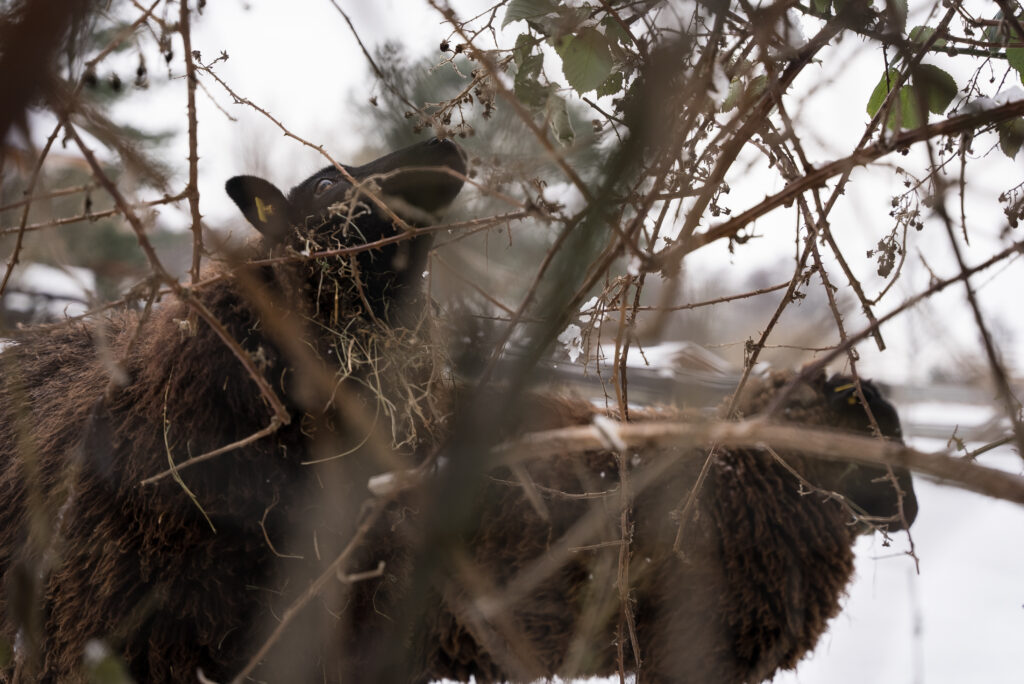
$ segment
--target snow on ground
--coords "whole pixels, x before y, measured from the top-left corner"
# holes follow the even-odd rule
[[[914,481],[921,512],[911,531],[920,563],[920,573],[915,572],[914,561],[902,553],[908,548],[906,533],[898,535],[892,548],[884,548],[877,537],[863,537],[857,545],[857,575],[841,612],[815,650],[795,671],[775,678],[778,684],[852,684],[866,681],[941,684],[976,682],[1016,684],[1021,681],[1021,638],[1024,633],[1024,585],[1021,580],[1024,563],[1024,508],[918,478]],[[1006,448],[989,459],[986,464],[1020,473],[1021,460]],[[932,441],[913,445],[925,450],[942,446]]]
[[[988,406],[946,402],[930,401],[908,404],[899,406],[899,413],[902,422],[977,428],[993,420],[998,420],[1000,416],[993,406]]]

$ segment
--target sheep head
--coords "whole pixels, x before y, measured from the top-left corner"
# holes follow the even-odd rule
[[[269,249],[288,247],[306,252],[318,252],[356,247],[391,238],[395,240],[358,253],[354,260],[340,259],[335,261],[347,263],[361,280],[370,301],[376,304],[393,298],[422,273],[432,241],[429,234],[411,233],[403,239],[403,228],[396,217],[412,228],[427,226],[436,222],[439,212],[446,208],[459,193],[467,167],[465,154],[455,142],[435,138],[391,153],[362,166],[342,166],[346,173],[333,166],[327,166],[294,187],[287,196],[272,183],[256,176],[236,176],[226,182],[226,191],[248,220],[263,236],[263,243]]]
[[[781,415],[785,421],[833,429],[838,431],[879,436],[902,444],[902,431],[896,409],[884,398],[876,385],[866,380],[861,380],[859,393],[856,381],[850,376],[836,375],[828,378],[823,372],[801,382],[782,408]],[[815,486],[840,494],[863,519],[890,531],[898,531],[912,524],[917,514],[917,504],[910,472],[904,468],[812,459],[808,461],[806,474]],[[792,380],[792,374],[776,373],[762,381],[753,383],[739,403],[742,414],[749,417],[764,409],[781,386]],[[862,531],[869,532],[875,528],[871,525],[862,525]]]

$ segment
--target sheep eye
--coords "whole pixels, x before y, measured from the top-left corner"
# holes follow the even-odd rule
[[[314,196],[320,196],[335,184],[334,180],[327,178],[323,178],[318,181],[314,189]]]

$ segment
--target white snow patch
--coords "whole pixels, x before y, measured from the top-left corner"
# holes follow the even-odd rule
[[[630,346],[626,362],[627,368],[646,368],[656,370],[667,376],[672,376],[676,371],[684,369],[726,374],[731,370],[729,364],[719,356],[699,345],[689,341],[672,341],[642,347]],[[610,359],[614,358],[615,350],[614,344],[602,345],[602,352],[605,358]]]
[[[580,314],[579,318],[581,322],[588,323],[597,313],[600,301],[597,296],[592,297],[580,307]]]
[[[974,427],[983,425],[994,419],[999,417],[992,407],[969,404],[940,402],[919,402],[900,405],[900,414],[902,419],[909,422],[922,422],[943,425],[958,425],[962,427]]]
[[[627,269],[628,274],[634,277],[639,276],[642,264],[641,258],[637,255],[633,255],[630,259],[628,264]]]
[[[994,99],[997,105],[1001,105],[1022,100],[1024,100],[1024,89],[1018,86],[1014,86],[998,94]]]
[[[557,338],[558,342],[564,346],[571,362],[574,364],[583,352],[582,343],[582,330],[578,325],[570,324]]]
[[[1024,100],[1024,89],[1018,86],[1014,86],[1003,91],[992,98],[986,97],[980,97],[973,100],[964,105],[960,110],[960,114],[968,114],[981,112],[991,110],[1009,103]]]

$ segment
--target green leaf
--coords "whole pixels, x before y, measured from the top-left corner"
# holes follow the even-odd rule
[[[507,7],[505,16],[502,24],[502,28],[516,21],[537,19],[556,10],[558,5],[550,0],[512,0]]]
[[[759,98],[765,91],[768,85],[768,80],[766,75],[759,75],[750,81],[748,89],[747,89],[752,98]]]
[[[614,71],[597,89],[595,94],[599,97],[608,96],[618,94],[622,90],[624,79],[621,71]]]
[[[514,83],[514,92],[516,96],[523,104],[532,109],[536,110],[544,106],[551,86],[540,83],[537,72],[523,69],[517,74]]]
[[[903,85],[892,102],[885,121],[886,128],[897,132],[901,129],[911,129],[919,127],[922,123],[924,118],[921,111],[922,104],[919,91],[912,85]]]
[[[541,83],[539,79],[543,64],[543,55],[537,50],[539,40],[527,34],[522,34],[517,38],[513,53],[513,57],[516,68],[514,83],[514,93],[521,102],[536,111],[543,107],[547,98],[549,86]]]
[[[929,110],[937,114],[943,114],[958,92],[958,86],[952,76],[942,69],[936,66],[928,64],[920,64],[914,71],[912,76],[915,88],[924,96]]]
[[[540,84],[536,79],[532,80],[517,81],[514,90],[516,97],[525,105],[531,109],[536,110],[545,105],[550,87]]]
[[[1017,47],[1013,48],[1005,48],[1005,56],[1009,65],[1016,71],[1022,83],[1024,83],[1024,48]],[[1016,30],[1007,22],[1000,22],[999,27],[1001,28],[1005,27],[1009,34],[1008,41],[1017,42],[1024,40],[1024,36],[1020,36]],[[995,40],[991,42],[1002,42],[1004,33],[996,27],[992,27],[988,30],[993,31]],[[997,15],[997,19],[1002,17],[1002,11]],[[1024,20],[1024,14],[1017,19]]]
[[[591,20],[593,11],[589,6],[585,5],[580,7],[568,7],[562,6],[558,7],[555,15],[543,18],[541,22],[547,24],[548,31],[547,35],[558,37],[570,33],[576,33],[583,24]]]
[[[939,114],[944,112],[958,92],[955,80],[945,70],[933,65],[921,64],[914,71],[912,77],[913,83],[902,87],[886,122],[887,127],[894,130],[901,128],[915,128],[923,124],[926,117],[921,110],[922,104],[929,111]],[[880,109],[886,97],[899,78],[899,71],[891,69],[882,77],[869,98],[867,109],[870,116],[875,116]]]
[[[736,107],[744,96],[750,101],[760,96],[765,90],[767,86],[767,76],[763,75],[759,75],[745,84],[738,80],[735,80],[730,83],[729,92],[720,110],[726,112]]]
[[[513,50],[513,60],[516,66],[521,71],[524,62],[531,54],[539,41],[528,33],[518,35]]]
[[[565,146],[571,145],[575,139],[575,135],[567,109],[567,103],[563,97],[552,91],[549,95],[546,104],[546,115],[551,129],[559,143]]]
[[[812,0],[812,5],[815,11],[821,14],[827,14],[831,5],[831,0]]]
[[[984,37],[985,41],[991,43],[997,43],[1001,42],[1002,32],[999,28],[1005,23],[1002,22],[1003,14],[1002,10],[999,10],[995,15],[991,24],[984,30]]]
[[[1023,84],[1024,82],[1024,48],[1007,48],[1005,52],[1006,57],[1009,64],[1017,73]]]
[[[924,25],[920,25],[914,27],[910,32],[908,37],[911,42],[919,44],[925,44],[935,33],[935,29]],[[932,45],[936,48],[941,48],[946,46],[947,42],[945,38],[938,38]]]
[[[633,42],[630,36],[620,23],[610,16],[608,16],[601,20],[600,24],[604,29],[604,33],[610,42],[614,42],[626,47],[633,49]]]
[[[742,81],[738,79],[733,79],[730,84],[728,94],[721,107],[721,112],[726,112],[730,111],[737,106],[740,97],[744,91],[744,89]]]
[[[897,29],[900,34],[905,33],[908,11],[908,4],[907,0],[887,0],[886,7],[886,14],[894,29]]]
[[[578,34],[566,36],[556,50],[562,59],[563,65],[563,73],[572,88],[582,95],[601,86],[611,74],[613,62],[606,37],[594,29],[585,29]]]
[[[1021,147],[1024,142],[1024,118],[1018,116],[1017,118],[1002,122],[997,126],[1000,147],[1004,154],[1011,159],[1015,158]]]
[[[913,129],[922,125],[926,116],[922,109],[921,95],[914,85],[902,87],[898,95],[898,100],[891,114],[887,124],[892,130],[907,129]]]
[[[889,69],[882,77],[870,95],[867,107],[868,114],[873,117],[877,114],[889,92],[896,83],[899,77],[899,72],[894,69]]]

